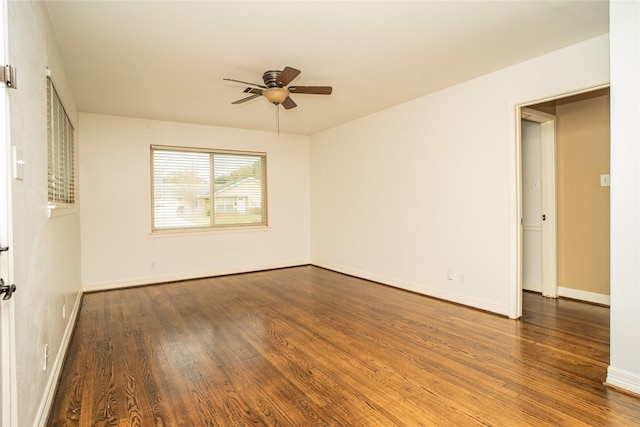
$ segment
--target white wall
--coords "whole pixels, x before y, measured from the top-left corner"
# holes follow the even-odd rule
[[[347,273],[512,316],[517,315],[513,297],[517,276],[517,233],[518,227],[516,170],[516,105],[607,83],[609,79],[608,39],[605,35],[501,70],[312,136],[311,141],[311,254],[313,263]],[[447,280],[448,268],[456,271],[455,281]],[[460,284],[460,274],[464,274],[464,284]]]
[[[610,6],[611,65],[611,267],[611,339],[610,364],[607,377],[608,383],[640,393],[640,121],[640,2],[611,1]]]
[[[18,289],[14,297],[17,392],[17,425],[27,427],[43,420],[45,402],[52,397],[46,393],[53,390],[71,327],[72,312],[78,306],[81,287],[80,274],[79,213],[49,219],[47,209],[47,126],[46,103],[46,68],[50,67],[58,91],[74,126],[78,124],[76,108],[65,81],[65,72],[48,16],[44,2],[8,2],[9,62],[17,68],[17,90],[8,90],[10,110],[10,143],[22,150],[25,163],[24,180],[11,180],[13,235],[10,244],[14,262],[13,277]],[[49,344],[49,368],[43,372],[43,346]],[[62,305],[67,307],[67,319],[62,318]]]
[[[188,124],[145,120],[80,113],[80,169],[82,209],[81,220],[82,250],[82,282],[85,290],[110,288],[264,269],[308,263],[310,258],[309,205],[309,137]],[[245,231],[223,231],[174,235],[151,235],[150,144],[267,152],[269,227]]]

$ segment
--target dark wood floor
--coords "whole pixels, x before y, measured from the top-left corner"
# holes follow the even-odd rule
[[[85,295],[49,420],[49,426],[231,426],[235,425],[302,426],[461,426],[472,425],[515,426],[640,426],[640,399],[603,387],[608,361],[609,309],[562,299],[552,301],[535,294],[525,294],[523,320],[516,321],[309,266],[90,294]]]

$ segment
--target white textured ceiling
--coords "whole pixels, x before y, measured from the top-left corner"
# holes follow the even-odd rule
[[[291,95],[299,107],[280,111],[281,132],[309,135],[504,67],[608,32],[608,1],[602,1],[294,1],[281,2],[265,1],[49,1],[47,5],[62,53],[69,83],[80,111],[132,117],[265,130],[275,130],[275,107],[261,97],[238,106],[230,103],[244,97],[245,85],[223,81],[224,76],[260,84],[263,71],[291,66],[303,72],[291,85],[332,85],[333,95]]]

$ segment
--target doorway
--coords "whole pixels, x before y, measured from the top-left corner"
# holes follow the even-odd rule
[[[609,306],[609,267],[610,263],[609,242],[609,149],[609,88],[600,88],[543,102],[527,104],[519,107],[519,176],[520,201],[519,289],[535,291],[549,297],[560,296]],[[544,154],[544,133],[545,119],[550,123],[552,118],[554,122],[555,147],[548,156]],[[555,176],[553,185],[545,187],[545,164]],[[530,135],[540,141],[540,148],[527,146]],[[532,153],[537,153],[539,166],[533,160],[533,165],[525,164]],[[546,228],[550,228],[548,238],[542,235]],[[538,197],[533,204],[529,204],[532,195]],[[520,292],[518,304],[522,302]]]

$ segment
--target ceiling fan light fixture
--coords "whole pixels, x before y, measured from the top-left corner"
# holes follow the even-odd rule
[[[272,88],[267,88],[262,91],[262,95],[266,97],[269,102],[275,104],[282,104],[289,95],[289,91],[286,88],[274,87]]]

